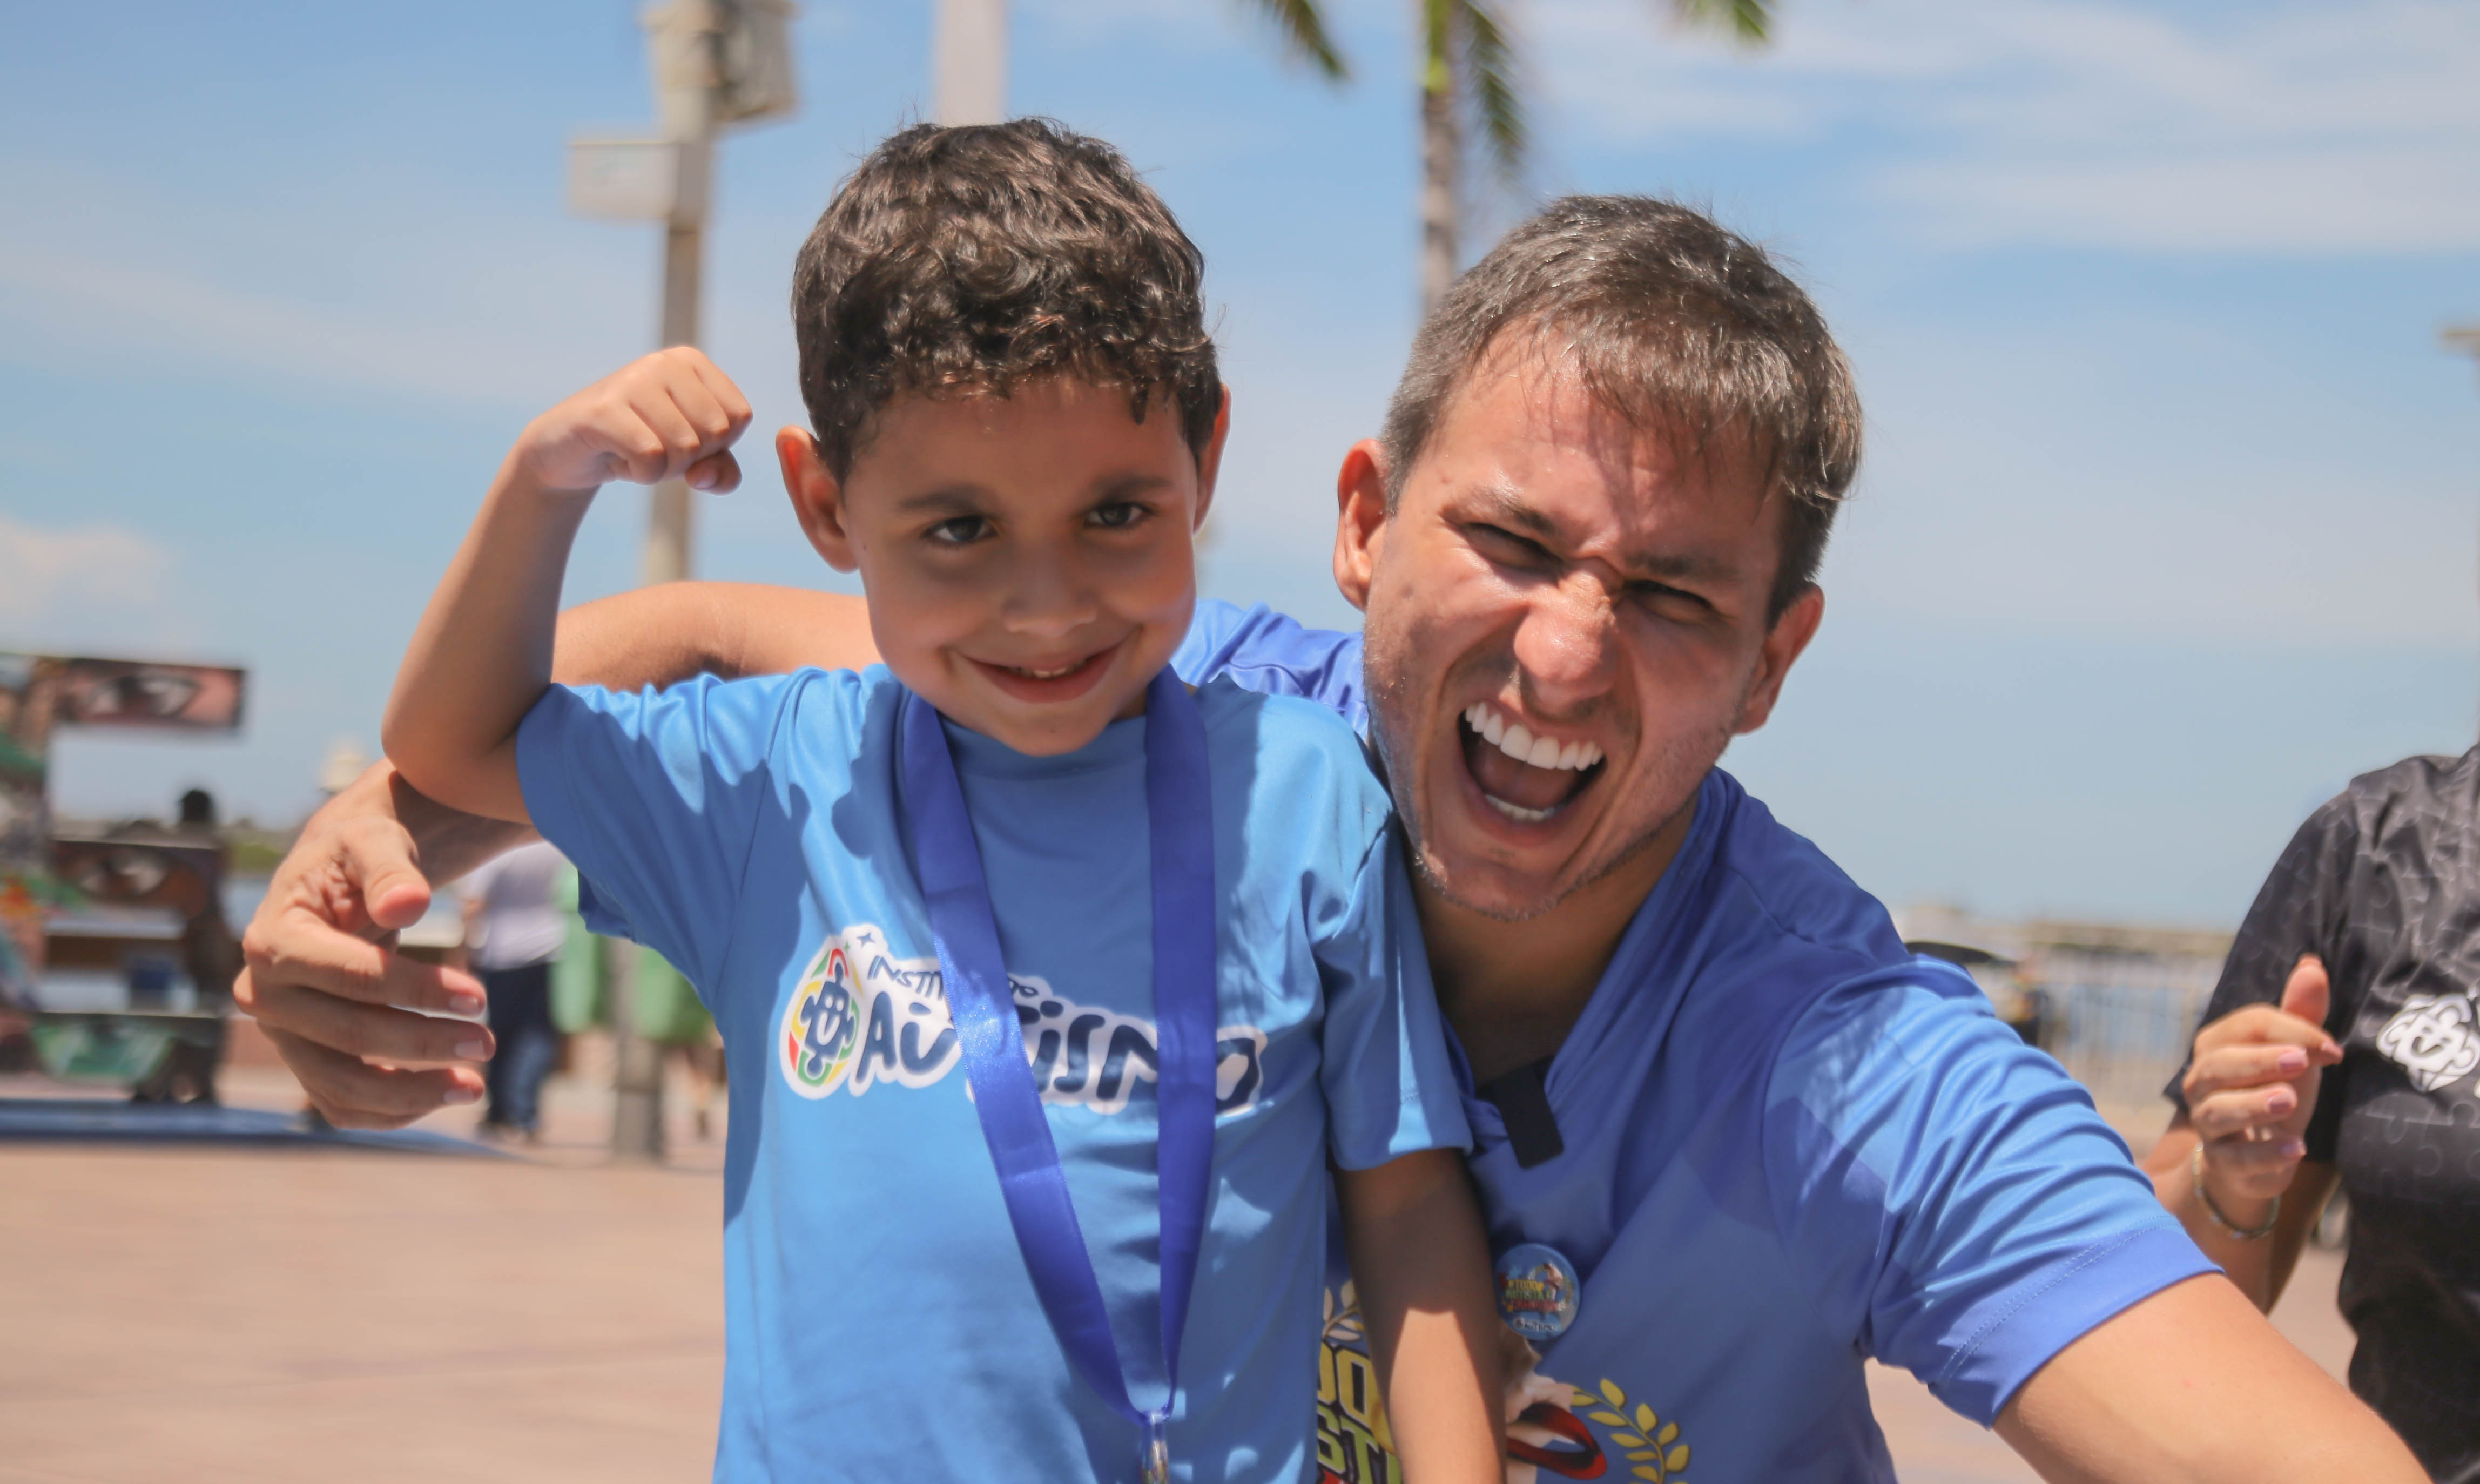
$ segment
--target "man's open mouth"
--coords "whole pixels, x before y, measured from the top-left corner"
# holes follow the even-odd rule
[[[1512,722],[1489,703],[1475,703],[1461,714],[1459,729],[1466,767],[1486,802],[1504,817],[1521,824],[1543,824],[1557,815],[1596,780],[1605,768],[1602,748],[1589,741],[1537,735],[1520,723]]]

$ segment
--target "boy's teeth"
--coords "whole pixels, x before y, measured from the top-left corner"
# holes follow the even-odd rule
[[[1463,712],[1463,721],[1483,739],[1518,762],[1548,770],[1581,771],[1598,764],[1605,755],[1597,745],[1587,741],[1570,741],[1563,744],[1547,736],[1537,737],[1520,724],[1510,724],[1487,703],[1476,703]]]

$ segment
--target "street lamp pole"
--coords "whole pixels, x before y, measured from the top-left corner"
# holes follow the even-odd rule
[[[658,137],[575,141],[570,148],[570,198],[573,208],[590,215],[662,221],[666,230],[659,341],[663,347],[698,343],[703,246],[715,137],[722,125],[788,114],[796,106],[788,36],[790,0],[666,0],[642,12],[659,123]],[[639,1033],[636,1023],[637,945],[615,940],[603,944],[615,1048],[613,1154],[621,1160],[660,1160],[663,1150],[662,1062],[659,1050]],[[644,586],[686,579],[693,566],[690,492],[685,481],[673,478],[653,489],[641,572]]]
[[[943,126],[996,123],[1005,118],[1008,27],[1008,0],[938,0],[933,38],[933,121]]]
[[[2463,352],[2480,359],[2480,324],[2447,326],[2441,333],[2441,341],[2449,349]]]

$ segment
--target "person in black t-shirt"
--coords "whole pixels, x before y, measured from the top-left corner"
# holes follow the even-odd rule
[[[2480,1484],[2480,747],[2459,758],[2415,757],[2358,779],[2303,825],[2268,877],[2235,941],[2186,1067],[2166,1091],[2179,1110],[2147,1164],[2165,1204],[2260,1307],[2271,1308],[2337,1180],[2351,1201],[2349,1251],[2338,1300],[2359,1342],[2349,1369],[2352,1388],[2402,1435],[2430,1475],[2445,1484]]]

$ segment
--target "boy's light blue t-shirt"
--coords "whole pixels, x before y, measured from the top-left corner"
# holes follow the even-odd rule
[[[731,1070],[726,1197],[727,1365],[717,1479],[1135,1479],[1138,1432],[1072,1373],[1029,1284],[959,1064],[902,819],[894,726],[902,688],[876,668],[620,693],[555,687],[525,720],[517,752],[528,810],[591,883],[598,916],[683,967],[716,1015]],[[1288,1481],[1305,1475],[1312,1444],[1329,1162],[1355,1168],[1467,1140],[1385,800],[1350,730],[1320,707],[1223,683],[1202,687],[1215,812],[1221,1050],[1212,1205],[1181,1360],[1181,1400],[1169,1433],[1177,1476]],[[1037,1079],[1139,1406],[1160,1396],[1150,884],[1142,718],[1061,757],[1034,758],[948,727]]]
[[[1541,1478],[1692,1479],[1698,1484],[1841,1484],[1895,1478],[1866,1391],[1864,1358],[1909,1369],[1953,1409],[1986,1426],[2030,1375],[2090,1328],[2169,1285],[2213,1269],[2170,1215],[2080,1087],[2007,1029],[1962,972],[1908,954],[1883,908],[1718,769],[1699,788],[1689,836],[1627,930],[1586,1010],[1546,1070],[1543,1089],[1565,1148],[1526,1169],[1497,1106],[1472,1098],[1473,1168],[1495,1252],[1529,1241],[1563,1252],[1583,1279],[1573,1326],[1541,1346],[1510,1444]],[[1224,675],[1257,689],[1313,699],[1366,729],[1359,636],[1307,629],[1276,613],[1207,602],[1174,663],[1188,679]],[[1339,1484],[1392,1480],[1363,1388],[1357,1324],[1340,1303],[1337,1268],[1320,1402],[1320,1465]]]

